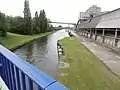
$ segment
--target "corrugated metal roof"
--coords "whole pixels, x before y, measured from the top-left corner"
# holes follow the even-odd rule
[[[95,28],[99,22],[101,18],[102,17],[95,17],[93,18],[81,23],[78,27],[81,28]]]
[[[88,22],[89,21],[85,21],[81,23],[78,25],[78,28],[86,28],[86,26]]]
[[[120,8],[115,10],[114,10],[110,12],[104,13],[106,14],[99,15],[93,18],[91,19],[93,20],[89,20],[82,23],[77,27],[82,28],[120,28]]]
[[[96,27],[97,28],[120,28],[120,9],[115,10],[114,12],[112,12],[102,15],[102,17],[100,21]]]
[[[101,19],[101,17],[95,17],[87,24],[87,28],[96,28],[96,27]]]

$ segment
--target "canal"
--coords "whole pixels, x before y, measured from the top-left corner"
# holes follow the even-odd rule
[[[61,31],[58,31],[50,35],[36,40],[31,42],[24,46],[14,51],[14,53],[15,53],[19,56],[25,60],[26,60],[31,63],[31,64],[35,66],[41,70],[45,72],[49,75],[55,78],[56,78],[59,66],[58,54],[57,49],[57,41],[65,37],[68,37],[68,33],[64,30],[59,30]]]

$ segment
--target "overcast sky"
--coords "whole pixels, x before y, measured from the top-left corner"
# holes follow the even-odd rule
[[[77,20],[79,16],[79,12],[87,10],[90,6],[95,5],[96,5],[102,8],[102,11],[108,11],[113,10],[119,8],[120,8],[120,1],[118,0],[29,0],[30,4],[30,9],[33,17],[34,15],[34,14],[37,10],[38,12],[42,9],[44,9],[46,12],[47,17],[50,18],[51,21],[69,22],[77,22]],[[7,14],[8,15],[17,16],[15,15],[19,16],[17,15],[23,16],[24,2],[24,0],[0,0],[0,11]]]

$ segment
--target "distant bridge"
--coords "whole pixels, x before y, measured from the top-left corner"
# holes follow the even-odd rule
[[[49,22],[47,23],[52,23],[63,24],[74,25],[76,25],[76,23],[72,23],[60,22]]]
[[[72,29],[73,31],[74,27],[54,27],[55,30],[64,29]]]

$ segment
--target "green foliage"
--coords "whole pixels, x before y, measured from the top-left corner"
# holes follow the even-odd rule
[[[48,32],[39,34],[31,35],[33,36],[28,35],[24,35],[9,33],[8,31],[8,36],[3,39],[0,38],[0,43],[4,46],[9,49],[16,48],[14,47],[19,46],[29,42],[35,39],[46,36],[52,33],[53,32]]]
[[[7,32],[8,26],[7,19],[5,18],[5,14],[4,14],[0,12],[0,35],[3,37],[7,36]]]
[[[62,26],[60,24],[58,27],[62,28]]]
[[[36,10],[35,17],[35,26],[38,27],[39,27],[40,23],[39,24],[39,19],[38,12]]]
[[[60,68],[58,79],[59,81],[68,87],[69,87],[70,90],[120,90],[120,81],[114,74],[109,71],[103,63],[93,54],[80,43],[76,38],[72,37],[73,38],[66,38],[60,41],[60,43],[65,47],[63,47],[65,51],[65,55],[62,57],[61,58],[63,63],[61,66],[63,66],[63,68]],[[64,64],[65,62],[65,65],[62,65]]]
[[[34,34],[33,33],[32,24],[31,14],[30,12],[29,1],[28,0],[25,0],[24,7],[24,30],[30,35]]]
[[[29,1],[27,0],[25,0],[24,7],[24,18],[19,16],[14,17],[10,16],[6,16],[5,14],[1,13],[0,14],[0,36],[6,37],[5,36],[7,35],[7,31],[10,32],[18,34],[29,35],[37,34],[46,32],[51,31],[54,29],[53,26],[48,23],[48,21],[49,21],[51,20],[47,19],[45,11],[43,10],[40,11],[40,13],[39,15],[37,11],[36,10],[35,17],[33,18],[31,18],[31,14],[29,5]]]
[[[47,31],[53,31],[54,29],[53,25],[48,24]]]
[[[34,23],[34,32],[35,34],[40,33],[40,27],[38,26],[40,26],[38,13],[36,10],[34,21],[33,25]]]
[[[8,24],[10,24],[9,29],[8,31],[13,33],[22,34],[27,34],[27,33],[24,29],[24,18],[23,18],[19,16],[13,18],[12,16],[9,20],[10,23]]]
[[[43,33],[47,31],[47,21],[46,14],[44,10],[41,10],[40,13],[39,17],[40,27],[41,32]]]
[[[38,17],[38,12],[36,10],[34,21],[33,25],[34,23],[34,33],[42,33],[54,30],[52,25],[47,22],[51,21],[48,19],[47,20],[46,14],[44,10],[41,10],[39,15]]]

